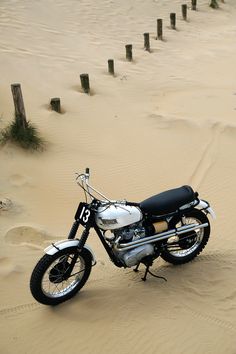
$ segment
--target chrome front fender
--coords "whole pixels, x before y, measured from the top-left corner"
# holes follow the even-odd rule
[[[49,255],[54,255],[58,252],[64,249],[71,247],[78,246],[79,242],[79,240],[77,239],[68,239],[66,240],[59,241],[57,242],[52,244],[45,249],[44,252]],[[84,248],[88,250],[90,253],[92,257],[93,262],[95,265],[96,261],[95,256],[92,250],[88,245],[84,245]]]

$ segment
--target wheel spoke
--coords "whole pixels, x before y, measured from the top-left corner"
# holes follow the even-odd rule
[[[67,278],[69,278],[78,274],[82,272],[84,272],[85,269],[83,269],[79,271],[72,274]]]

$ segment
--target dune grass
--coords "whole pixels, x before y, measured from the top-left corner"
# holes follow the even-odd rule
[[[219,7],[217,0],[211,0],[210,3],[210,5],[209,6],[215,9],[218,9]]]
[[[4,144],[9,141],[23,148],[23,149],[32,150],[43,150],[45,144],[43,140],[39,135],[37,129],[31,122],[27,122],[26,126],[25,127],[20,124],[19,120],[15,119],[11,124],[1,131],[0,140],[1,144]]]

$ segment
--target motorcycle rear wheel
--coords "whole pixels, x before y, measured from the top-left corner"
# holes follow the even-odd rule
[[[197,209],[193,209],[184,215],[184,224],[196,223],[200,225],[205,223],[209,223],[205,228],[197,229],[194,231],[179,236],[179,240],[177,241],[169,239],[167,244],[161,254],[161,257],[166,261],[175,265],[183,264],[192,261],[196,256],[200,254],[206,245],[208,241],[210,234],[210,224],[208,219],[204,212]],[[182,223],[180,219],[177,219],[172,222],[171,228],[182,226]]]
[[[90,275],[92,264],[92,258],[90,252],[85,248],[79,253],[77,247],[69,247],[62,250],[51,256],[52,255],[45,254],[36,265],[32,273],[30,281],[30,289],[33,296],[40,303],[47,305],[57,305],[71,298],[84,286]]]

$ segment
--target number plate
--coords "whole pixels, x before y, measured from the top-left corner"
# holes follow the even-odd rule
[[[91,222],[94,215],[94,212],[91,210],[90,209],[88,204],[84,203],[80,203],[77,210],[75,217],[75,219],[79,221],[81,225],[85,226],[90,222]]]

